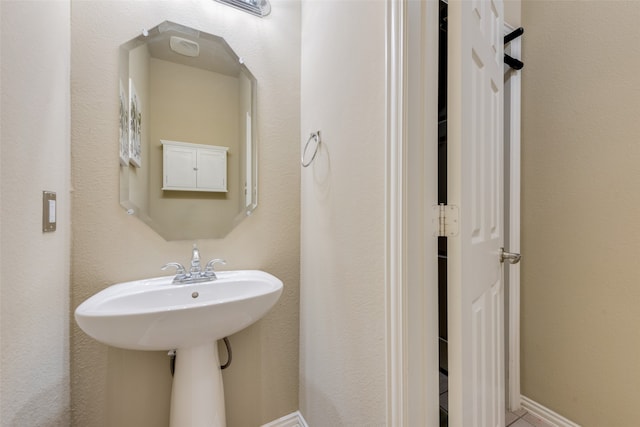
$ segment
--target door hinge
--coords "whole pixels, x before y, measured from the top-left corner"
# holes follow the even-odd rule
[[[457,235],[459,231],[459,208],[454,205],[449,205],[442,204],[433,206],[433,216],[432,222],[435,227],[434,236],[441,237],[452,237]]]

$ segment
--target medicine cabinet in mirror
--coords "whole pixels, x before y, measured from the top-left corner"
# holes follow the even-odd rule
[[[120,47],[120,202],[127,212],[138,217],[167,240],[222,238],[257,207],[256,80],[243,61],[221,37],[166,21]]]

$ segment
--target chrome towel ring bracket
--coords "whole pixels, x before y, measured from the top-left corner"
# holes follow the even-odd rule
[[[306,143],[302,153],[301,160],[301,165],[306,168],[313,162],[318,152],[321,142],[320,131],[310,133],[310,136]],[[305,158],[310,145],[311,145],[312,141],[316,144],[313,150],[313,153],[308,161],[305,162]]]

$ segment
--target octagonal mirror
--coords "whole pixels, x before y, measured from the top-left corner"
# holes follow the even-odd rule
[[[119,152],[120,158],[120,202],[129,214],[137,216],[166,240],[222,238],[257,207],[256,80],[245,64],[223,38],[171,22],[166,21],[122,45],[119,52],[120,98]]]

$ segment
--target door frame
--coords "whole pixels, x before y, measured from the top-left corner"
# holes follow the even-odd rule
[[[387,426],[439,425],[438,303],[437,239],[426,239],[432,234],[431,207],[437,200],[437,144],[423,144],[427,140],[437,137],[438,1],[387,0],[386,33],[387,56],[386,91],[385,252],[385,320],[386,328]],[[514,411],[520,407],[520,358],[519,341],[520,290],[518,268],[509,269],[510,284],[509,301],[509,343],[507,408]],[[511,167],[510,179],[513,188],[520,187],[520,108],[512,117],[510,141],[512,165],[517,165],[517,170]],[[510,233],[510,250],[519,252],[519,227],[520,209],[519,197],[509,197],[513,220],[510,227],[518,226],[518,233]],[[516,73],[518,81],[516,90],[512,91],[512,105],[520,105],[520,73]],[[520,56],[520,40],[512,42],[512,55]],[[512,161],[517,154],[517,162]]]
[[[510,83],[510,94],[509,159],[509,201],[508,205],[509,213],[509,241],[504,243],[509,252],[521,253],[520,235],[521,231],[520,219],[521,215],[521,70],[511,70]],[[508,293],[508,335],[507,382],[506,386],[507,410],[514,411],[521,408],[520,371],[520,263],[508,266],[507,271],[509,288]],[[511,56],[521,59],[521,37],[510,42]],[[505,34],[514,30],[513,26],[505,22]]]
[[[386,314],[387,427],[405,427],[423,425],[439,425],[438,348],[438,298],[437,238],[427,239],[434,229],[430,219],[432,201],[437,201],[437,145],[423,142],[437,136],[438,37],[439,1],[387,0],[387,20],[386,25],[387,61],[386,92],[387,116],[385,193],[386,211],[385,231],[386,263],[385,274]]]

